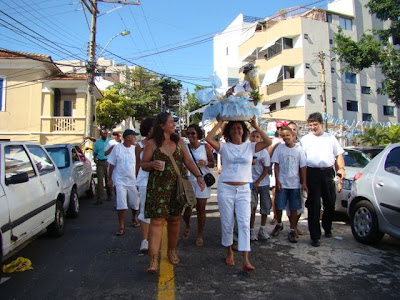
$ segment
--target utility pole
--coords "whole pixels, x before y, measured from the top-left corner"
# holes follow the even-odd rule
[[[325,68],[324,63],[325,57],[325,53],[322,51],[321,50],[318,54],[320,65],[321,63],[321,71],[320,69],[321,77],[321,93],[322,111],[324,112],[325,118],[325,131],[328,131],[327,114],[326,92],[326,87]]]
[[[132,1],[110,0],[82,0],[82,2],[86,7],[92,16],[92,21],[90,35],[89,49],[87,65],[86,67],[88,76],[87,100],[86,115],[86,125],[85,123],[86,131],[85,129],[86,136],[93,137],[93,128],[94,118],[95,112],[93,108],[95,104],[94,90],[95,86],[94,82],[97,62],[96,59],[96,31],[97,15],[99,12],[97,8],[97,3],[100,2],[115,3],[125,5],[140,5],[140,0],[137,0],[137,2]]]

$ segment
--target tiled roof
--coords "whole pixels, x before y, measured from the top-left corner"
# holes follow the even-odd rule
[[[85,74],[56,74],[58,75],[51,76],[50,79],[55,80],[87,80],[88,78],[89,77]]]
[[[30,53],[24,52],[13,51],[5,50],[0,50],[0,58],[3,59],[30,59],[47,60],[52,63],[51,56],[47,55]]]

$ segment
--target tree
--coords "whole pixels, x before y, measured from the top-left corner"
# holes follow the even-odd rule
[[[357,141],[360,141],[362,145],[374,146],[383,145],[387,145],[392,143],[396,143],[400,142],[400,125],[394,125],[388,128],[378,128],[378,127],[366,129],[363,134],[357,137]]]
[[[371,0],[366,5],[370,10],[370,14],[375,14],[377,18],[383,21],[390,21],[390,27],[386,29],[372,30],[372,32],[367,34],[363,34],[359,42],[355,42],[348,37],[344,35],[340,28],[334,38],[335,46],[333,49],[339,56],[339,60],[348,64],[341,70],[351,72],[358,73],[365,68],[373,66],[379,66],[385,78],[382,83],[382,87],[378,88],[378,94],[387,94],[391,100],[396,106],[400,107],[400,68],[397,67],[400,65],[400,50],[393,47],[390,38],[398,44],[400,40],[400,0]]]
[[[165,110],[168,110],[176,112],[178,112],[179,108],[179,105],[181,97],[180,92],[182,88],[182,84],[178,81],[173,81],[169,78],[162,78],[159,83],[162,89],[163,107],[161,107]]]
[[[203,86],[196,85],[196,86],[193,93],[192,94],[188,94],[188,106],[187,108],[189,112],[193,111],[200,108],[202,106],[196,98],[195,96],[196,92],[204,88]],[[190,116],[190,124],[198,124],[201,122],[202,118],[202,113],[197,113],[195,114]]]
[[[100,126],[105,128],[112,129],[116,127],[120,123],[124,120],[133,115],[134,109],[132,105],[130,100],[124,96],[120,95],[118,88],[110,88],[109,90],[103,91],[104,98],[97,101],[96,106],[96,118],[97,122]]]

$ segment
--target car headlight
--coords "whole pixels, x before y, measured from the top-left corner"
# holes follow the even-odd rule
[[[351,190],[352,184],[352,180],[347,179],[343,179],[342,182],[342,188],[346,190]]]

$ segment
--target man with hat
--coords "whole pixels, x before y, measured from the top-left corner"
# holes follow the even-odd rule
[[[116,192],[116,208],[118,213],[119,223],[119,229],[116,233],[119,237],[125,233],[125,219],[126,211],[128,208],[128,200],[132,210],[139,210],[139,199],[136,187],[136,165],[135,148],[134,146],[138,133],[131,129],[126,129],[123,133],[123,143],[115,145],[111,153],[108,158],[108,162],[110,166],[109,171],[109,178],[108,183],[109,187],[115,186]]]

